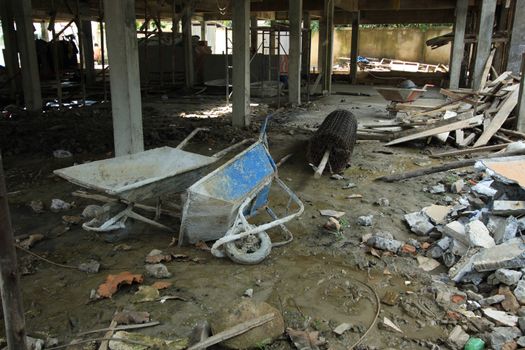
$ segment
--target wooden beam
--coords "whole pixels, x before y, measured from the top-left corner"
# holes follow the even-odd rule
[[[458,121],[445,125],[436,127],[432,126],[428,128],[423,128],[426,130],[416,129],[415,132],[409,135],[393,140],[386,144],[386,146],[390,146],[409,141],[430,136],[433,136],[444,132],[448,132],[465,128],[476,126],[482,124],[483,120],[483,115],[479,115],[468,119]]]
[[[4,322],[5,326],[5,333],[8,345],[8,350],[16,350],[27,349],[24,314],[20,290],[19,273],[17,267],[17,262],[10,216],[8,204],[7,193],[1,155],[0,156],[0,293],[2,301]]]
[[[519,90],[516,89],[510,93],[499,108],[498,112],[496,114],[489,125],[484,131],[474,145],[474,147],[484,146],[501,127],[504,123],[512,111],[517,105],[518,101]]]

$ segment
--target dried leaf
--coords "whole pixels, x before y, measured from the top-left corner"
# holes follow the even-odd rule
[[[166,289],[172,286],[172,284],[171,282],[161,281],[156,281],[152,286],[152,287],[157,289],[158,290]]]
[[[76,225],[80,224],[83,220],[83,218],[79,216],[73,216],[65,215],[61,217],[63,221],[68,224]]]
[[[124,310],[126,311],[118,312],[113,318],[113,320],[117,322],[117,324],[136,324],[145,323],[150,321],[150,314],[147,312],[134,311],[130,311]]]
[[[28,238],[21,242],[20,245],[21,247],[27,249],[31,248],[34,244],[44,239],[45,238],[44,235],[40,234],[31,234]]]
[[[158,289],[157,289],[152,286],[139,286],[139,289],[135,294],[133,298],[133,302],[137,303],[154,301],[159,297],[159,293]]]
[[[370,251],[371,255],[372,255],[378,258],[381,258],[381,256],[378,251],[374,248],[370,248]]]
[[[319,332],[317,331],[308,332],[306,331],[295,330],[291,328],[287,328],[286,331],[288,335],[294,344],[297,349],[302,350],[319,350],[319,345],[324,345],[325,341],[319,339]]]
[[[163,262],[168,262],[172,260],[172,256],[168,254],[160,254],[156,255],[146,256],[145,261],[146,263],[151,264],[155,264]]]
[[[98,287],[97,293],[100,298],[110,298],[113,294],[117,292],[120,285],[125,284],[131,284],[135,282],[139,284],[143,282],[143,276],[140,274],[132,274],[126,271],[116,275],[108,275],[105,282]]]
[[[199,242],[195,243],[195,247],[200,250],[206,251],[210,251],[211,250],[206,243],[207,242],[201,241],[197,241]]]
[[[332,210],[330,209],[324,209],[326,210],[321,210],[319,211],[322,216],[334,217],[334,218],[338,219],[346,214],[345,212]]]

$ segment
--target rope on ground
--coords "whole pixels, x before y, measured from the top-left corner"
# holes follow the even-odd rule
[[[19,245],[15,244],[15,247],[20,250],[35,257],[52,265],[53,265],[64,268],[73,269],[78,270],[78,268],[74,266],[61,264],[59,263],[54,262],[35,253],[34,253],[29,250],[24,248]]]
[[[364,339],[367,336],[374,326],[379,317],[380,312],[381,308],[380,299],[377,293],[373,288],[373,287],[366,283],[353,278],[350,278],[369,289],[374,295],[376,300],[376,313],[372,322],[366,331],[353,345],[348,348],[348,350],[351,350],[358,346]]]

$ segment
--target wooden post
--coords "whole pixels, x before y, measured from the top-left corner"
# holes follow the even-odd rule
[[[27,349],[26,340],[24,314],[19,284],[19,277],[17,267],[17,263],[7,198],[7,193],[2,163],[2,158],[0,153],[0,293],[2,300],[5,327],[8,346],[8,350],[18,350]]]
[[[454,38],[451,53],[450,78],[449,88],[453,89],[457,89],[459,86],[462,64],[464,56],[465,42],[464,42],[468,8],[468,0],[457,0],[455,16],[456,16],[454,27]]]
[[[351,46],[350,77],[350,84],[357,84],[357,73],[358,69],[357,62],[358,53],[359,37],[359,29],[360,13],[355,11],[352,15],[352,31]]]
[[[493,27],[494,22],[496,5],[497,1],[495,0],[484,0],[482,3],[478,30],[476,51],[474,68],[472,76],[472,89],[476,91],[482,87],[485,82],[483,81],[483,73],[491,51]]]
[[[518,105],[516,109],[517,111],[517,130],[520,132],[525,132],[525,53],[522,53],[521,76],[521,78],[519,90]]]

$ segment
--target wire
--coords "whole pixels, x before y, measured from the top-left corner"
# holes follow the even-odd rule
[[[348,348],[348,350],[351,350],[358,346],[364,339],[369,333],[372,329],[376,322],[379,317],[381,306],[380,299],[376,291],[370,285],[366,283],[353,278],[350,278],[353,280],[357,282],[362,285],[366,286],[374,295],[376,300],[376,313],[372,322],[366,331],[353,345]]]
[[[53,265],[64,268],[73,269],[78,270],[78,268],[74,266],[61,264],[57,263],[43,257],[24,248],[19,245],[15,244],[15,247],[26,253],[31,255],[41,260]]]

